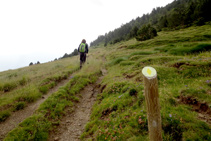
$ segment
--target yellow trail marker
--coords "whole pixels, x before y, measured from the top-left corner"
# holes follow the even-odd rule
[[[150,76],[151,75],[151,71],[148,67],[147,72]]]
[[[157,73],[155,69],[151,67],[147,66],[148,67],[144,67],[142,70],[142,74],[149,79],[155,78],[157,75]]]

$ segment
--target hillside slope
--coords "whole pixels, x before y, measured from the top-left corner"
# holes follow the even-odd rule
[[[89,84],[95,82],[100,75],[100,68],[104,67],[107,69],[107,73],[104,77],[101,83],[100,91],[97,96],[97,100],[93,107],[90,119],[84,128],[84,132],[81,135],[81,140],[148,140],[148,131],[146,107],[143,90],[144,90],[143,79],[141,72],[143,67],[148,66],[152,66],[157,70],[161,110],[163,140],[211,140],[211,46],[211,24],[198,27],[194,27],[173,31],[159,32],[156,38],[142,42],[139,42],[134,39],[105,47],[103,44],[92,48],[86,63],[83,68],[75,73],[74,78],[69,81],[66,85],[62,87],[42,104],[33,115],[25,120],[16,128],[9,133],[4,140],[13,140],[17,139],[28,140],[47,140],[49,133],[55,130],[66,113],[64,111],[68,110],[72,111],[73,106],[76,101],[80,101],[80,91]],[[23,86],[19,86],[11,91],[19,90]],[[66,71],[71,70],[70,67],[64,67]],[[5,96],[6,92],[2,92],[0,96]],[[60,65],[58,72],[63,69]],[[9,101],[4,104],[12,104]],[[27,83],[32,83],[33,79]]]
[[[157,37],[148,41],[140,42],[133,40],[127,42],[123,42],[108,47],[96,46],[99,50],[102,49],[107,61],[106,67],[108,71],[108,75],[104,79],[102,85],[104,88],[103,93],[98,95],[98,101],[95,105],[91,116],[91,120],[86,127],[82,138],[90,138],[98,140],[148,140],[148,131],[146,107],[143,90],[144,90],[143,79],[141,72],[143,67],[147,66],[151,66],[156,69],[158,74],[159,90],[161,109],[163,140],[211,140],[210,130],[211,128],[211,54],[211,25],[206,25],[199,27],[194,27],[173,31],[159,32]]]

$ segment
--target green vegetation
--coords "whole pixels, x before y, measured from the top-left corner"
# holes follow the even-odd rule
[[[26,119],[16,128],[10,132],[4,140],[6,141],[15,140],[46,140],[48,137],[48,132],[54,127],[59,124],[59,121],[65,113],[65,108],[74,106],[74,102],[78,102],[79,98],[76,94],[88,84],[96,81],[100,73],[100,64],[102,64],[98,61],[89,60],[94,62],[96,66],[97,69],[93,70],[93,65],[85,66],[83,68],[80,72],[76,73],[75,74],[65,86],[61,87],[60,88],[57,92],[53,93],[45,102],[41,104],[38,110],[30,117]],[[88,73],[84,73],[88,71],[90,72]]]
[[[198,26],[205,25],[206,23],[211,21],[211,18],[209,14],[211,11],[209,5],[211,5],[211,1],[209,0],[176,0],[171,3],[167,5],[164,7],[157,7],[152,10],[151,13],[147,14],[143,14],[143,16],[142,17],[138,17],[125,24],[121,25],[121,27],[117,28],[116,29],[98,37],[97,39],[92,42],[91,41],[91,46],[97,46],[103,43],[105,47],[109,44],[114,44],[134,38],[135,38],[140,41],[147,40],[145,39],[150,39],[155,36],[156,36],[156,31],[169,31],[181,29],[192,26]],[[202,41],[206,38],[206,40],[210,40],[211,35],[209,34],[203,34],[203,36],[200,36],[200,32],[199,34],[195,34],[195,39]],[[146,30],[147,25],[151,25],[151,26],[150,30]],[[186,38],[182,37],[181,39],[185,41],[190,39]],[[172,42],[168,38],[166,41]]]
[[[147,24],[149,25],[143,25],[137,32],[136,40],[137,39],[139,41],[143,41],[154,38],[156,35],[157,37],[157,32],[155,28],[154,29],[151,25]]]
[[[69,71],[67,72],[59,75],[57,74],[56,76],[52,76],[45,79],[40,83],[39,90],[41,93],[46,94],[49,90],[50,89],[54,87],[60,82],[63,80],[68,78],[68,76],[72,73]]]
[[[201,52],[208,51],[210,51],[211,49],[211,44],[201,44],[191,47],[187,47],[179,46],[175,47],[168,52],[171,54],[176,55],[180,55],[193,54],[197,54]]]
[[[129,140],[133,141],[140,140],[149,140],[148,135],[147,113],[144,92],[143,78],[141,72],[144,66],[151,66],[155,68],[157,72],[161,110],[162,126],[162,135],[164,141],[184,140],[211,140],[211,127],[210,123],[211,99],[211,53],[210,49],[211,41],[210,37],[211,33],[211,24],[198,27],[192,27],[175,31],[164,31],[158,32],[158,36],[146,41],[139,42],[134,39],[106,46],[102,43],[90,49],[90,53],[86,63],[81,70],[75,72],[72,78],[62,87],[48,98],[31,117],[27,118],[16,128],[8,134],[5,140],[47,140],[49,132],[59,124],[60,120],[65,114],[80,98],[77,93],[88,84],[96,81],[100,74],[101,67],[106,67],[107,73],[101,83],[101,87],[102,93],[98,94],[96,103],[94,104],[90,120],[85,127],[85,131],[81,136],[81,140]],[[1,91],[0,98],[2,112],[0,112],[0,121],[2,122],[14,111],[22,109],[30,102],[32,102],[39,98],[62,80],[68,78],[78,67],[79,62],[75,61],[76,58],[70,58],[67,65],[64,58],[56,65],[57,61],[41,66],[37,65],[22,69],[23,72],[19,71],[0,72],[0,80],[7,78],[8,82],[1,81],[0,89],[7,83],[17,82],[17,87],[8,92]],[[49,70],[47,73],[42,72],[44,66],[46,70],[46,65]],[[33,69],[27,73],[22,73],[28,69]],[[23,80],[23,85],[19,84],[20,80]],[[74,65],[74,61],[78,63]],[[51,68],[54,67],[57,71]],[[73,60],[72,63],[68,63]]]
[[[3,140],[14,140],[18,139],[23,140],[32,140],[30,139],[37,140],[46,140],[48,136],[48,133],[51,128],[52,127],[57,124],[59,124],[58,120],[65,114],[64,112],[64,108],[73,106],[73,102],[79,100],[79,99],[76,95],[81,89],[89,83],[90,83],[90,80],[96,80],[96,75],[92,75],[92,78],[87,77],[83,76],[76,76],[71,79],[65,86],[60,88],[57,92],[51,95],[40,107],[33,116],[30,117],[23,121],[19,126],[19,127],[15,129],[8,134],[8,137]]]
[[[8,111],[4,111],[0,113],[0,122],[2,122],[6,120],[10,115],[10,112]]]
[[[49,63],[36,65],[16,70],[12,70],[0,73],[0,113],[1,115],[5,115],[5,110],[6,112],[7,113],[11,113],[9,112],[20,110],[27,106],[27,104],[35,101],[40,98],[41,98],[42,95],[47,93],[50,89],[54,87],[61,81],[68,78],[72,73],[79,69],[79,65],[77,64],[76,63],[76,59],[72,58],[71,60],[69,59],[65,59]],[[7,116],[2,116],[0,122],[6,120],[10,115],[11,114],[7,114]]]
[[[128,41],[106,47],[107,68],[108,72],[102,83],[105,88],[102,93],[98,95],[98,99],[95,105],[91,117],[91,121],[85,126],[85,132],[81,135],[81,139],[87,139],[91,138],[97,140],[148,140],[148,131],[146,105],[143,92],[144,88],[143,83],[143,79],[141,75],[141,71],[144,66],[152,66],[157,70],[158,76],[162,123],[162,130],[163,140],[167,141],[172,140],[211,140],[211,127],[209,123],[202,120],[199,115],[204,113],[207,120],[211,117],[210,116],[206,117],[207,109],[210,109],[211,99],[210,93],[211,89],[210,85],[211,81],[211,57],[210,46],[211,40],[207,38],[203,35],[211,35],[211,26],[209,25],[199,27],[192,27],[170,32],[163,31],[158,33],[158,36],[153,39],[141,42]],[[192,107],[196,106],[201,107],[198,105],[202,105],[206,108],[195,109]],[[199,104],[194,106],[194,101]],[[186,101],[191,100],[191,102]]]

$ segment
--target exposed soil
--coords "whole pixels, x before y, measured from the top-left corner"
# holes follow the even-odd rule
[[[124,78],[130,79],[137,75],[138,74],[122,74],[126,77]]]
[[[101,117],[102,119],[107,116],[114,111],[117,111],[115,109],[109,108],[107,109],[102,112],[102,116]]]
[[[118,49],[127,48],[129,46],[124,45],[119,47],[118,48]]]
[[[65,110],[66,112],[66,114],[62,119],[59,125],[50,133],[48,141],[49,140],[50,141],[54,140],[55,141],[76,141],[80,140],[80,137],[83,132],[85,128],[86,123],[89,121],[92,109],[92,107],[96,100],[97,94],[101,93],[102,89],[100,86],[100,84],[103,78],[106,73],[106,69],[102,69],[103,76],[100,77],[95,84],[91,84],[87,86],[79,93],[80,97],[80,99],[78,103],[76,103],[74,107]]]
[[[177,68],[181,68],[179,67],[183,65],[187,63],[184,62],[178,62],[174,64],[173,63],[173,67]]]
[[[32,115],[39,106],[42,103],[53,93],[57,91],[59,88],[60,87],[66,84],[72,77],[71,75],[69,78],[60,82],[57,86],[50,90],[47,94],[42,96],[42,98],[33,103],[30,104],[22,110],[17,111],[12,113],[10,117],[4,122],[0,123],[0,141],[2,141],[8,132],[12,130],[14,128],[18,126],[18,124],[22,122],[23,120]]]
[[[191,105],[194,111],[196,111],[198,114],[198,118],[201,119],[201,120],[206,122],[211,125],[211,109],[207,103],[205,102],[201,102],[197,100],[197,99],[190,96],[185,96],[181,95],[179,98],[181,103]]]

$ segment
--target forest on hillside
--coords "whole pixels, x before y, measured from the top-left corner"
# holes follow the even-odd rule
[[[107,46],[107,44],[114,44],[121,41],[130,39],[136,37],[139,32],[138,32],[142,26],[149,24],[154,27],[157,31],[166,30],[173,30],[188,27],[194,25],[203,25],[207,22],[211,21],[211,16],[209,15],[211,12],[211,7],[210,9],[211,1],[209,0],[174,0],[173,2],[169,4],[164,7],[160,7],[154,8],[150,14],[143,14],[143,16],[141,17],[137,17],[134,21],[134,19],[118,28],[105,34],[106,35],[100,35],[97,39],[90,43],[90,46],[95,46],[99,44],[100,43],[104,43],[104,46]]]

